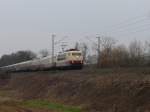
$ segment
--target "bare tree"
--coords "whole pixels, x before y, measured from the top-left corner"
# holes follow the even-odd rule
[[[114,45],[116,44],[116,40],[114,38],[108,37],[104,37],[102,38],[101,39],[101,45],[102,49],[105,49],[109,54],[111,50]]]
[[[146,65],[150,65],[150,42],[146,41],[145,44],[145,53],[146,51],[145,56]]]
[[[125,47],[127,46],[121,45],[116,46],[118,47],[113,48],[112,53],[112,60],[113,66],[118,66],[116,67],[120,66],[118,67],[127,66],[128,66],[129,62],[129,53],[127,48]]]
[[[83,59],[85,63],[86,60],[88,51],[88,47],[86,43],[79,43],[79,44],[78,48],[82,51],[83,55]]]
[[[129,50],[130,56],[131,59],[133,64],[136,65],[141,65],[142,63],[142,59],[144,55],[144,48],[141,42],[142,41],[140,41],[134,40],[136,41],[132,41],[129,46]]]
[[[99,55],[101,57],[98,57],[98,55],[97,56],[97,60],[98,58],[97,63],[99,66],[99,63],[102,68],[104,64],[104,67],[106,65],[110,65],[111,61],[110,63],[111,58],[112,50],[116,43],[116,40],[114,38],[110,37],[101,37],[100,40],[99,44],[101,45],[98,45],[98,44],[94,42],[92,46],[93,51],[97,51],[96,52],[99,50],[100,51],[100,55]],[[98,50],[98,46],[100,46],[100,50],[99,48]]]
[[[145,49],[149,56],[150,54],[150,42],[146,41],[145,44]]]
[[[104,37],[102,38],[101,39],[101,44],[100,42],[101,47],[100,60],[99,60],[101,64],[101,67],[107,67],[112,65],[112,49],[115,45],[116,44],[116,40],[114,38],[108,37]]]
[[[131,42],[129,46],[129,49],[131,57],[139,57],[143,55],[143,47],[141,42],[136,40],[132,42]]]

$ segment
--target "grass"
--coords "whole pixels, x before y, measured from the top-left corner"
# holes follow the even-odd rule
[[[39,109],[50,109],[62,112],[81,112],[81,108],[71,106],[61,105],[63,104],[52,103],[47,101],[39,100],[28,100],[30,101],[25,101],[22,103],[21,104],[22,106],[27,108],[31,108],[36,109],[34,108]]]
[[[113,73],[114,70],[113,69],[105,68],[106,69],[102,68],[104,69],[99,69],[95,70],[96,73],[101,74],[109,74]]]
[[[13,93],[13,91],[9,90],[0,90],[0,97],[4,97],[2,98],[7,97],[11,97]]]

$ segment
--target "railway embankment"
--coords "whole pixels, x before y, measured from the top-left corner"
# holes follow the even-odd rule
[[[7,102],[12,101],[17,102],[16,106],[10,106],[13,107],[17,107],[19,101],[19,110],[20,106],[24,102],[30,102],[21,108],[28,109],[34,112],[34,109],[39,110],[43,112],[60,111],[65,112],[89,112],[87,111],[94,112],[150,112],[150,68],[130,68],[108,69],[99,69],[87,68],[82,70],[61,71],[29,72],[19,73],[15,73],[11,74],[11,78],[7,79],[0,79],[0,96],[8,97]],[[73,110],[57,110],[58,107],[67,108],[73,107]],[[44,105],[45,109],[44,108],[41,110],[41,105]],[[51,104],[53,109],[49,108],[50,103]],[[44,102],[50,102],[45,104]],[[53,107],[54,105],[55,109]]]

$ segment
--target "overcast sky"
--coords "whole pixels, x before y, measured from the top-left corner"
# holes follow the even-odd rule
[[[89,41],[85,39],[86,35],[94,41],[97,33],[101,36],[111,36],[115,38],[122,43],[124,42],[126,44],[130,41],[136,39],[145,41],[146,40],[150,40],[150,0],[0,0],[0,55],[9,53],[14,52],[18,50],[24,50],[29,49],[37,52],[41,49],[50,49],[51,45],[50,35],[55,32],[57,41],[65,36],[69,36],[63,41],[67,41],[69,46],[73,45],[77,41],[81,42],[82,41]]]

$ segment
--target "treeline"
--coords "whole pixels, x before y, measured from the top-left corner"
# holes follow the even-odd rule
[[[135,40],[131,42],[130,42],[128,46],[122,44],[118,44],[116,40],[114,38],[108,37],[102,37],[100,41],[100,48],[99,50],[98,48],[98,44],[97,44],[93,42],[93,43],[92,47],[89,47],[89,45],[85,43],[77,43],[75,47],[78,48],[83,51],[85,62],[88,64],[96,64],[100,67],[129,67],[146,66],[150,66],[150,42],[146,41],[147,42],[143,42]],[[99,58],[98,57],[97,53],[92,55],[89,52],[91,48],[92,52],[98,52],[98,49],[100,53]]]
[[[93,44],[92,47],[90,46],[86,43],[76,43],[75,48],[80,49],[83,53],[83,58],[85,63],[88,64],[96,64],[96,62],[99,67],[129,67],[146,66],[150,66],[150,42],[145,42],[143,43],[140,41],[135,40],[133,41],[127,46],[120,44],[122,45],[117,44],[117,41],[114,39],[110,37],[103,37],[102,39],[101,37],[100,48],[101,49],[96,49],[98,48],[98,44]],[[39,55],[31,51],[18,51],[18,52],[7,55],[3,55],[0,59],[0,67],[9,65],[33,59],[39,57],[36,55]],[[48,50],[44,49],[39,52],[40,57],[45,57],[49,55],[49,54]],[[89,53],[90,49],[92,49],[92,53],[99,50],[100,52],[99,59],[97,54],[93,55],[91,55],[90,51]]]
[[[112,38],[108,38],[102,38],[101,42],[100,57],[98,61],[99,66],[102,67],[135,67],[146,66],[150,66],[150,43],[147,42],[143,43],[140,41],[135,40],[131,42],[128,46],[122,45],[117,45],[116,41]]]
[[[18,52],[7,55],[3,55],[0,59],[0,67],[9,65],[14,64],[25,61],[31,60],[37,57],[37,56],[34,52],[30,51],[18,51]]]

